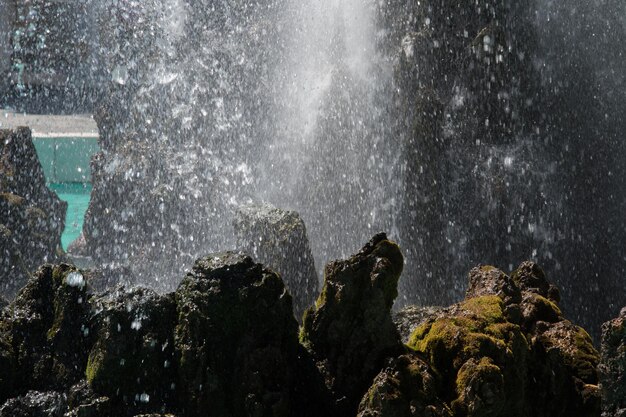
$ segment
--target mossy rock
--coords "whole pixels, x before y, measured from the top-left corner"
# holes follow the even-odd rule
[[[176,292],[177,324],[175,331],[176,352],[180,362],[178,376],[185,415],[194,416],[206,415],[206,409],[216,416],[245,416],[249,415],[286,416],[315,413],[316,405],[306,398],[306,389],[298,393],[299,386],[310,382],[298,380],[305,377],[296,371],[299,361],[300,348],[297,341],[297,322],[293,316],[291,297],[277,274],[252,261],[251,257],[231,252],[211,255],[197,261],[192,270],[183,280]]]
[[[360,402],[357,417],[376,417],[380,416],[411,417],[417,415],[428,415],[434,417],[452,417],[452,412],[444,402],[439,399],[438,379],[427,363],[414,354],[409,353],[389,360],[388,364],[375,378],[371,386]]]
[[[4,334],[4,339],[11,347],[15,359],[16,373],[14,383],[16,389],[37,389],[42,390],[55,389],[69,385],[80,378],[82,367],[85,361],[86,325],[87,300],[84,282],[80,280],[80,272],[73,266],[63,264],[57,266],[43,265],[19,293],[15,301],[5,308],[5,318],[0,324],[0,333]],[[78,278],[69,282],[68,278],[73,274]]]
[[[601,385],[603,401],[602,407],[604,412],[609,416],[613,415],[620,416],[619,412],[626,415],[626,308],[623,308],[619,317],[603,324],[602,329],[602,361],[600,368]]]
[[[493,266],[486,265],[473,268],[468,276],[469,285],[466,294],[466,298],[478,297],[488,295],[498,295],[506,304],[519,303],[521,300],[521,293],[519,288],[511,278]]]
[[[502,415],[522,415],[520,406],[524,398],[528,344],[520,327],[507,321],[504,312],[504,302],[499,296],[489,295],[469,299],[459,304],[448,316],[436,319],[421,326],[415,330],[408,343],[409,347],[425,355],[436,372],[442,377],[446,391],[457,394],[445,398],[457,409],[471,410],[477,408],[474,404],[481,401],[465,392],[461,381],[468,380],[467,369],[470,364],[474,364],[475,369],[483,359],[488,359],[492,365],[499,368],[503,379],[502,396],[507,399],[500,404]],[[464,373],[459,373],[464,366]]]
[[[599,416],[598,365],[599,357],[587,333],[564,318],[554,295],[558,290],[548,282],[540,268],[534,264],[527,262],[512,274],[512,285],[521,289],[521,297],[513,298],[511,292],[502,291],[503,285],[511,282],[506,275],[490,267],[475,268],[470,275],[471,284],[467,299],[445,310],[442,314],[427,321],[415,329],[408,342],[409,347],[427,358],[435,373],[441,378],[443,390],[441,396],[450,406],[456,416],[578,416],[582,417]]]
[[[26,200],[22,197],[18,195],[11,193],[0,193],[0,204],[6,204],[13,209],[17,209],[19,207],[23,206]]]
[[[176,317],[176,308],[173,295],[160,296],[151,290],[140,288],[126,290],[121,286],[91,300],[94,313],[91,319],[91,326],[95,332],[95,342],[89,354],[88,361],[85,367],[85,375],[90,386],[97,395],[109,397],[137,410],[151,412],[176,403],[176,367],[177,363],[174,353],[174,340],[173,336]]]
[[[520,306],[523,319],[523,327],[526,332],[531,332],[537,322],[541,322],[556,323],[564,319],[560,309],[556,303],[536,293],[530,292],[525,292]]]
[[[400,337],[391,317],[391,308],[397,295],[397,283],[403,267],[403,258],[398,246],[381,234],[375,236],[359,253],[344,261],[335,261],[328,264],[325,269],[324,286],[316,304],[305,313],[300,336],[302,342],[318,362],[318,366],[324,371],[330,388],[338,400],[345,397],[342,404],[343,413],[354,413],[371,380],[381,370],[386,357],[398,355],[404,352]]]
[[[479,416],[483,417],[497,416],[501,415],[506,406],[506,393],[504,378],[501,368],[493,363],[492,359],[488,357],[483,357],[480,359],[470,359],[459,370],[456,381],[456,392],[459,399],[452,401],[452,408],[455,409],[455,415]]]

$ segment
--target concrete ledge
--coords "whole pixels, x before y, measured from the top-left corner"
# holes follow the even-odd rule
[[[46,178],[49,183],[66,183],[70,182],[83,183],[91,181],[91,175],[90,164],[91,156],[99,151],[98,140],[98,129],[91,115],[41,115],[16,113],[9,110],[0,110],[0,128],[6,128],[13,129],[19,126],[28,126],[32,131],[33,141]]]

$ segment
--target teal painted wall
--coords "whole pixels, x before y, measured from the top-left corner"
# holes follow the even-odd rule
[[[33,141],[46,178],[49,183],[89,183],[91,180],[91,173],[90,164],[91,156],[99,151],[99,146],[95,137],[78,138],[74,137],[33,137]]]

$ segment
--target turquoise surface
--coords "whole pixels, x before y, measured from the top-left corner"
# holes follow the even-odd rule
[[[90,183],[55,183],[49,184],[49,188],[56,192],[60,199],[68,203],[68,207],[65,222],[65,228],[61,238],[63,249],[65,249],[81,234],[85,215],[89,204],[92,187]]]
[[[65,137],[50,138],[34,136],[33,142],[47,180],[52,183],[86,183],[91,181],[90,174],[90,162],[92,155],[99,151],[99,147],[97,138],[85,137],[87,138]]]

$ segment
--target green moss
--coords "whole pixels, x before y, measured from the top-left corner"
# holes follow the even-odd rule
[[[574,344],[576,349],[570,356],[567,362],[575,369],[578,376],[585,382],[589,384],[597,384],[598,382],[596,369],[600,359],[600,356],[598,352],[594,347],[590,336],[583,328],[576,326],[577,331],[574,335]]]
[[[430,330],[432,326],[432,322],[426,322],[416,328],[411,335],[408,342],[408,347],[414,348],[417,343],[422,340],[425,336]]]
[[[501,379],[502,376],[500,368],[494,364],[492,359],[487,357],[483,357],[478,362],[474,361],[469,361],[461,367],[457,375],[456,382],[456,387],[458,395],[463,395],[472,382],[474,380],[478,377],[484,377],[490,375]]]
[[[318,310],[324,305],[326,304],[328,295],[328,291],[329,285],[328,285],[326,276],[324,276],[324,284],[321,292],[315,302],[315,309]]]
[[[427,356],[432,367],[444,379],[444,384],[450,392],[457,390],[459,393],[470,377],[470,372],[477,372],[484,368],[497,369],[500,380],[503,376],[515,390],[521,390],[528,345],[519,326],[506,320],[503,311],[503,302],[499,297],[490,295],[468,299],[459,305],[455,315],[438,319],[420,326],[413,332],[407,346]],[[460,370],[469,360],[479,365],[472,370],[466,369],[467,375],[459,374]],[[465,405],[463,398],[450,398],[461,410]],[[522,395],[511,392],[511,398]],[[503,373],[500,368],[507,371]]]
[[[308,307],[304,312],[302,319],[302,326],[300,327],[298,336],[299,338],[299,343],[306,348],[310,350],[310,341],[308,337],[308,334],[306,330],[312,327],[312,322],[314,315],[314,307]]]
[[[501,298],[495,295],[486,296],[471,298],[462,303],[461,307],[475,315],[481,320],[489,324],[494,323],[501,323],[506,321],[503,311],[503,302]]]
[[[104,358],[103,352],[100,348],[96,346],[91,352],[88,359],[85,375],[88,382],[90,386],[97,386],[103,369],[102,365]]]
[[[14,206],[21,206],[24,204],[25,200],[24,198],[15,194],[9,193],[0,193],[0,199],[6,201],[9,205]]]
[[[560,309],[557,304],[550,300],[542,296],[537,294],[533,294],[533,303],[543,312],[550,312],[558,317],[562,317],[562,313]]]

